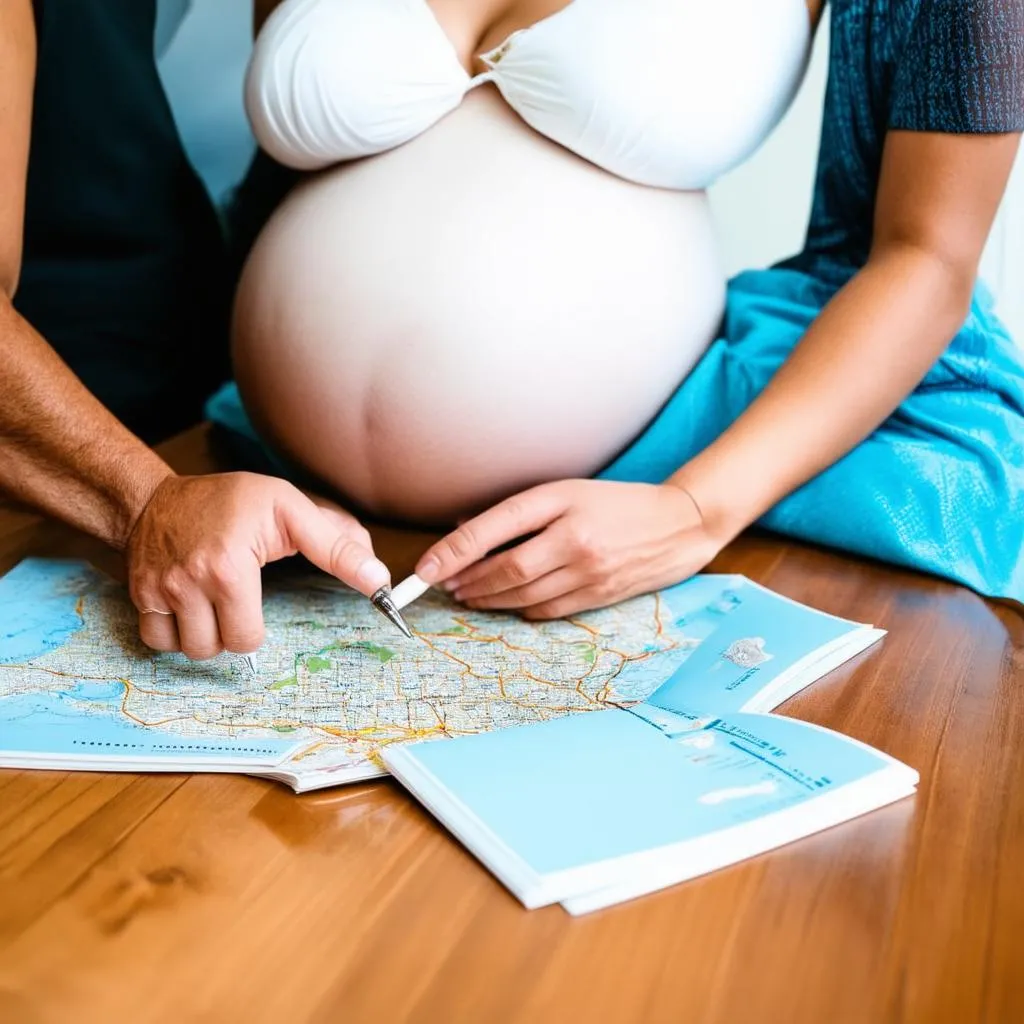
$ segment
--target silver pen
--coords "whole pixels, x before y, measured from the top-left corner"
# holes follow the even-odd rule
[[[420,597],[429,589],[429,585],[413,573],[393,588],[385,587],[375,593],[371,599],[375,607],[407,637],[412,638],[413,634],[400,613],[403,608]]]
[[[386,585],[374,593],[370,599],[372,604],[397,628],[409,639],[413,639],[413,634],[402,616],[398,607],[393,599],[391,585]]]

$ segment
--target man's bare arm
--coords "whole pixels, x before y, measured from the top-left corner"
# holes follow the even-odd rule
[[[13,307],[21,265],[36,53],[35,24],[30,0],[1,0],[0,5],[0,251],[0,490],[90,533],[126,553],[131,596],[140,610],[140,633],[145,642],[159,650],[182,650],[192,658],[212,657],[225,648],[244,652],[259,647],[263,634],[260,569],[267,562],[300,552],[326,571],[369,594],[389,580],[386,568],[373,556],[369,535],[353,518],[337,510],[324,510],[283,480],[243,473],[181,478],[115,418],[81,383],[48,343]]]
[[[37,332],[15,311],[12,302],[20,273],[36,44],[31,0],[8,0],[0,6],[0,137],[5,141],[0,150],[0,485],[9,494],[61,518],[117,547],[123,547],[137,518],[158,484],[172,471],[161,459],[127,430],[87,390]]]

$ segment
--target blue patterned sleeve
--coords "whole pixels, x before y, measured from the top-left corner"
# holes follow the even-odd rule
[[[889,128],[954,133],[1014,132],[1024,130],[1024,0],[922,0],[896,63],[889,120]]]

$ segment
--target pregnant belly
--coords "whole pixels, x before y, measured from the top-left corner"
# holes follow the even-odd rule
[[[274,445],[357,505],[379,515],[440,525],[541,480],[593,474],[642,430],[701,355],[722,316],[724,283],[705,195],[644,188],[614,178],[537,135],[513,114],[492,88],[471,93],[461,107],[423,136],[390,153],[327,171],[301,185],[276,212],[251,253],[237,295],[233,346],[238,383],[255,423]]]

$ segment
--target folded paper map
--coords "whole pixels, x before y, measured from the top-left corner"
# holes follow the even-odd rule
[[[235,770],[270,775],[302,791],[385,774],[380,752],[392,744],[470,734],[645,700],[689,655],[701,640],[699,623],[680,625],[682,592],[647,596],[567,621],[533,625],[513,616],[469,611],[432,592],[405,610],[417,638],[409,641],[390,627],[365,598],[318,577],[268,583],[265,600],[266,637],[255,678],[229,654],[202,664],[149,650],[138,640],[137,615],[122,586],[83,563],[28,559],[0,580],[0,764],[11,766],[139,770]],[[744,665],[755,655],[736,652]]]

